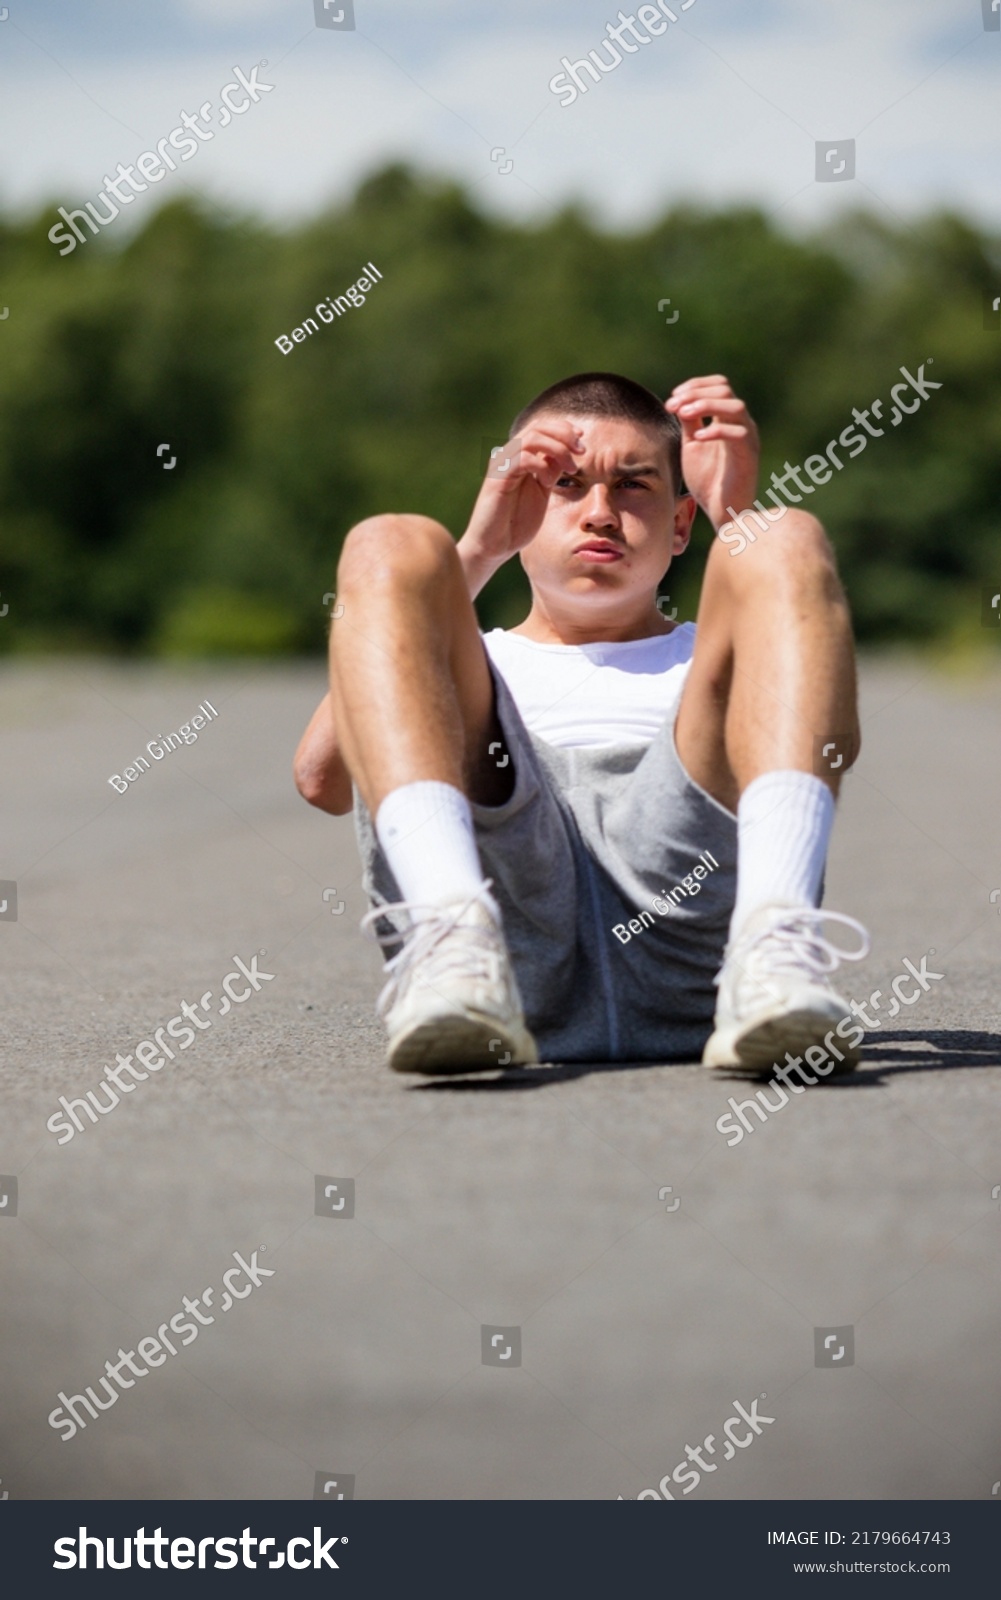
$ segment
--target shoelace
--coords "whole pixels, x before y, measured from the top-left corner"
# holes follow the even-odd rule
[[[777,972],[799,974],[806,973],[813,980],[824,980],[844,961],[862,961],[871,951],[871,940],[867,930],[858,920],[845,914],[818,909],[791,911],[736,945],[733,954],[744,978],[753,983],[768,987],[768,977]],[[819,925],[830,922],[838,923],[860,936],[861,946],[857,951],[844,950],[823,937]]]
[[[492,880],[486,880],[469,899],[452,903],[449,907],[402,901],[378,906],[363,916],[361,930],[383,947],[405,940],[403,949],[386,964],[387,980],[378,998],[377,1013],[383,1017],[395,1002],[401,988],[413,965],[420,963],[422,984],[434,989],[435,984],[457,976],[472,980],[495,981],[500,973],[495,927],[472,923],[462,924],[463,940],[442,946],[448,935],[460,924],[465,913],[492,888]],[[416,911],[426,913],[405,932],[379,933],[374,931],[376,922],[396,912],[410,916]]]

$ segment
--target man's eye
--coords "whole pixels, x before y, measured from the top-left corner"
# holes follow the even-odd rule
[[[646,480],[638,478],[628,478],[621,481],[621,487],[629,487],[648,488]]]
[[[579,481],[571,475],[561,475],[556,482],[556,487],[575,487]]]

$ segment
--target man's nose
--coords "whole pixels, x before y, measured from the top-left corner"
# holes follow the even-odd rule
[[[595,484],[587,498],[582,510],[582,521],[586,527],[618,527],[619,519],[613,507],[607,487],[601,484]]]

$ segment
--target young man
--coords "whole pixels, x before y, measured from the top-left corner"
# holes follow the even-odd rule
[[[330,689],[296,752],[295,781],[306,800],[338,816],[353,809],[377,937],[394,952],[380,1003],[395,1070],[442,1074],[538,1061],[690,1059],[704,1048],[706,1065],[768,1075],[787,1052],[832,1041],[849,1008],[829,984],[839,959],[865,955],[869,939],[853,919],[817,911],[838,783],[860,746],[850,616],[824,531],[813,516],[788,508],[738,555],[714,539],[695,626],[667,621],[656,606],[659,581],[688,544],[698,505],[718,533],[756,502],[758,431],[724,376],[691,378],[665,404],[643,386],[613,374],[586,373],[551,386],[517,417],[506,452],[491,465],[462,539],[423,515],[380,514],[347,534],[337,573],[338,611],[330,642]],[[501,564],[518,554],[532,586],[532,609],[517,629],[480,634],[472,601]],[[862,939],[858,952],[838,951],[822,934],[828,920],[846,922]],[[845,756],[839,771],[815,776],[817,749],[834,739]],[[842,1071],[856,1060],[842,1034],[831,1058]]]

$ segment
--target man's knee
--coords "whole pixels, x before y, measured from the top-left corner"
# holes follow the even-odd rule
[[[326,800],[326,784],[322,770],[309,760],[300,758],[298,752],[293,764],[293,777],[295,786],[300,796],[310,804],[320,809],[327,809]]]
[[[734,559],[726,559],[733,554],[716,540],[712,553],[721,575],[738,589],[759,584],[804,585],[817,589],[830,598],[843,598],[834,551],[821,522],[809,513],[790,507],[779,520],[771,524]]]
[[[369,588],[375,583],[410,582],[441,577],[452,566],[458,566],[458,557],[454,541],[445,526],[420,514],[386,513],[366,519],[351,529],[345,538],[338,565],[337,590],[340,595],[352,586],[363,585]]]

